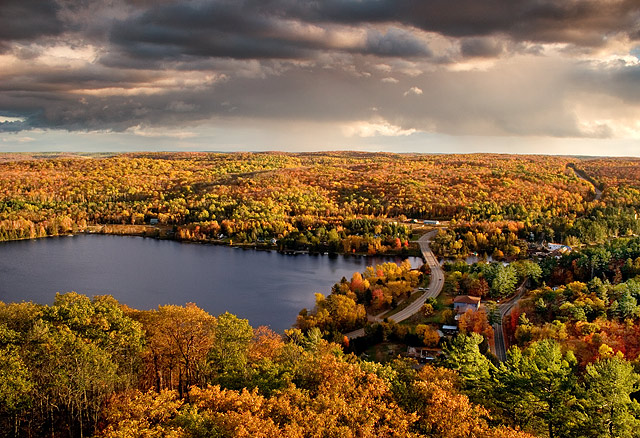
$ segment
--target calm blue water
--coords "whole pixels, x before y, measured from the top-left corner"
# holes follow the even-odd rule
[[[245,250],[219,246],[192,244],[124,236],[81,235],[77,236],[0,243],[0,301],[9,302],[32,301],[44,304],[52,303],[56,292],[74,291],[90,296],[109,293],[122,303],[138,309],[151,309],[164,304],[182,304],[193,302],[214,316],[227,311],[249,320],[252,326],[267,325],[277,331],[282,331],[293,324],[298,313],[304,307],[313,308],[315,292],[328,294],[332,285],[344,277],[350,278],[354,271],[362,271],[369,265],[397,259],[343,256],[283,255],[276,252]],[[409,258],[415,268],[423,262],[418,258]]]

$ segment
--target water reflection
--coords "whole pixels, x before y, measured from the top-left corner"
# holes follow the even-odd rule
[[[210,245],[188,244],[135,237],[92,235],[79,236],[1,243],[0,248],[0,300],[7,302],[28,301],[51,303],[56,292],[74,291],[88,295],[111,294],[121,302],[138,309],[151,309],[163,304],[183,304],[193,302],[214,315],[227,311],[248,319],[253,326],[270,325],[274,330],[281,331],[291,326],[301,308],[314,306],[314,292],[327,294],[333,284],[343,277],[350,278],[353,272],[362,271],[369,265],[391,260],[379,257],[286,255],[275,252],[244,250]],[[422,263],[420,258],[409,258],[415,268]]]

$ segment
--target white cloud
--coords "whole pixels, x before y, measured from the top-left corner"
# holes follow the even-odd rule
[[[418,87],[414,86],[415,87],[412,87],[407,91],[404,93],[404,96],[408,96],[412,94],[415,95],[421,95],[423,94],[423,90]]]
[[[417,132],[420,132],[415,129],[404,129],[400,126],[394,125],[383,119],[378,118],[371,121],[359,121],[343,126],[342,131],[346,137],[379,137],[377,136],[391,137],[408,136]]]
[[[26,136],[22,137],[14,137],[10,138],[6,137],[2,138],[2,142],[9,143],[7,142],[18,143],[22,143],[20,144],[26,143],[30,143],[36,140],[35,139],[35,138],[34,138]]]
[[[575,116],[581,133],[586,137],[599,138],[632,139],[637,141],[640,137],[640,121],[637,116],[640,111],[640,105],[625,101],[621,98],[598,94],[584,93],[575,97],[571,107]]]
[[[137,136],[146,137],[163,137],[179,139],[181,140],[195,137],[198,135],[192,132],[180,130],[159,128],[144,127],[140,125],[136,126],[128,129],[125,131]]]
[[[23,122],[24,120],[24,118],[12,117],[8,117],[0,116],[0,123],[4,123]]]
[[[376,64],[373,66],[375,69],[385,73],[389,73],[392,71],[392,67],[388,64],[380,63],[381,64]]]

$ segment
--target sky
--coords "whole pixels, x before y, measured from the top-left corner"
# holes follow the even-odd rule
[[[0,5],[0,151],[136,151],[140,150],[283,151],[354,150],[437,153],[480,152],[623,156],[640,156],[640,0],[1,0]]]

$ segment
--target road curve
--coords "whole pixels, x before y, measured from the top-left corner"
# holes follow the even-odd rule
[[[426,292],[416,300],[400,311],[388,317],[388,319],[399,322],[404,320],[419,312],[422,306],[428,298],[437,297],[440,293],[442,289],[444,281],[444,273],[436,257],[431,250],[430,245],[431,239],[437,234],[438,230],[434,230],[425,234],[418,239],[418,243],[424,259],[431,271],[430,283]],[[364,336],[364,328],[344,334],[350,339]],[[377,315],[374,320],[381,320],[381,315]]]

